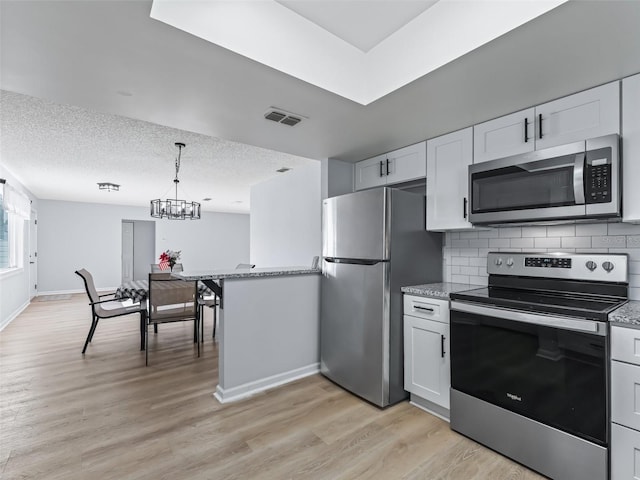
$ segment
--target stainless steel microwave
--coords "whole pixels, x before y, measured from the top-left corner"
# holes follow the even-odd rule
[[[470,203],[469,220],[475,224],[499,224],[503,223],[621,217],[621,188],[620,179],[621,169],[619,151],[619,136],[614,134],[542,150],[481,163],[469,166],[469,195]]]

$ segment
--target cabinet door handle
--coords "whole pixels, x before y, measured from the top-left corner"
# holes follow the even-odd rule
[[[413,308],[418,310],[429,311],[427,312],[432,312],[435,310],[432,308],[424,307],[416,305],[414,305]]]
[[[445,336],[443,335],[441,335],[441,358],[444,358],[445,356],[445,347],[444,349],[445,341]]]
[[[528,143],[528,118],[525,117],[524,122],[524,142],[527,143]]]
[[[386,175],[388,176],[390,173],[390,166],[389,168],[390,163],[389,159],[386,159]]]
[[[379,164],[379,176],[382,177],[384,175],[383,170],[383,161],[380,161]]]
[[[542,125],[542,114],[539,114],[538,118],[539,120],[539,139],[541,139],[543,138]]]
[[[467,219],[467,199],[465,196],[463,199],[463,218]]]

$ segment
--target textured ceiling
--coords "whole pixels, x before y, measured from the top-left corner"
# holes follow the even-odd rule
[[[203,210],[248,213],[250,186],[280,174],[275,171],[282,167],[299,168],[317,161],[118,116],[89,111],[79,107],[60,105],[32,97],[0,90],[0,134],[2,163],[39,198],[146,206],[152,198],[174,198],[175,159],[178,152],[175,142],[186,143],[181,155],[179,198],[201,202]],[[96,182],[108,182],[122,185],[119,192],[99,191]],[[207,203],[201,200],[208,197],[213,199]]]

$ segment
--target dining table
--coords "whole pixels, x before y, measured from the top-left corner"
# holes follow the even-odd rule
[[[139,280],[134,280],[122,283],[115,291],[114,296],[116,299],[121,300],[131,299],[135,303],[142,302],[146,302],[149,294],[149,282],[146,278]],[[217,294],[213,291],[202,282],[198,280],[198,293],[200,297],[207,297],[216,295]],[[141,346],[141,350],[144,350],[145,346],[145,342],[146,316],[143,318],[141,315],[140,324]]]

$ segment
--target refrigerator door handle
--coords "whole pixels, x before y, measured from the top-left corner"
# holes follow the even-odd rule
[[[382,262],[387,262],[387,260],[383,260],[359,259],[348,258],[330,257],[324,257],[324,260],[329,263],[353,264],[358,265],[375,265]]]

